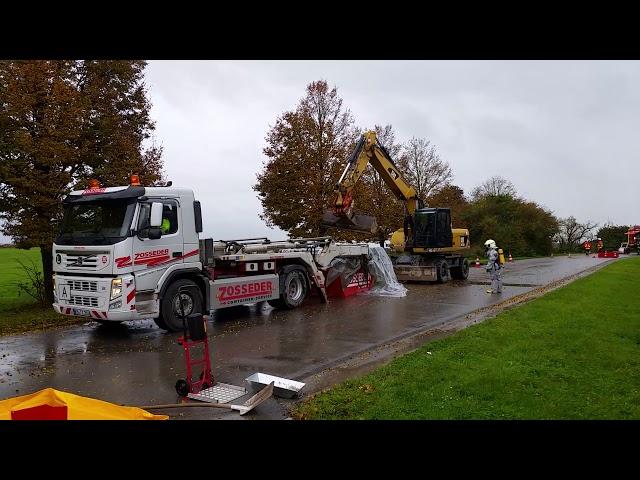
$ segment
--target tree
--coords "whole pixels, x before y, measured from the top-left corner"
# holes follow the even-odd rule
[[[592,239],[593,235],[593,231],[597,226],[597,224],[592,222],[579,223],[575,217],[571,216],[567,218],[559,220],[559,229],[554,239],[558,245],[558,249],[563,252],[575,252],[580,250],[581,245],[585,240]]]
[[[416,190],[419,198],[424,199],[433,191],[441,187],[450,182],[453,177],[452,171],[450,165],[445,161],[441,159],[433,145],[428,140],[414,137],[403,146],[401,165],[405,171],[408,180]]]
[[[402,228],[404,212],[403,202],[393,194],[377,171],[369,163],[360,180],[362,187],[355,198],[355,203],[358,214],[370,215],[376,218],[378,227],[377,238],[382,246],[385,240],[397,229]],[[397,163],[403,145],[396,143],[395,134],[392,125],[381,126],[375,125],[374,129],[380,143],[386,149],[392,160]]]
[[[500,176],[493,176],[474,189],[471,195],[472,199],[476,200],[481,197],[486,196],[505,196],[516,197],[517,193],[513,184],[508,180]]]
[[[447,184],[433,192],[430,196],[426,198],[426,205],[432,207],[437,207],[450,208],[451,212],[452,224],[454,228],[469,228],[462,219],[462,214],[468,207],[469,203],[464,194],[463,190],[458,186],[451,184]]]
[[[331,88],[325,80],[313,82],[307,86],[305,94],[294,111],[287,111],[277,118],[275,125],[271,127],[266,137],[267,144],[263,151],[267,158],[254,186],[262,205],[261,218],[270,226],[277,226],[295,236],[318,236],[322,230],[322,219],[324,212],[335,198],[334,189],[342,168],[357,139],[358,132],[353,125],[353,118],[349,110],[344,107],[335,87]]]
[[[618,226],[608,223],[597,231],[596,237],[601,239],[603,243],[603,247],[607,250],[616,250],[620,247],[621,243],[625,242],[629,239],[625,233],[629,230],[629,226]]]
[[[480,255],[484,241],[490,238],[495,240],[500,248],[515,255],[523,256],[538,255],[549,255],[553,249],[551,239],[558,229],[557,220],[551,212],[532,202],[506,195],[491,196],[485,195],[471,201],[468,206],[462,213],[462,222],[470,231],[471,243],[476,246],[476,251]]]
[[[154,146],[145,150],[141,144],[150,137],[155,125],[149,118],[150,105],[142,78],[146,62],[139,61],[0,61],[0,219],[5,220],[1,232],[13,238],[17,246],[23,248],[40,247],[48,303],[52,301],[52,244],[62,213],[62,200],[73,189],[86,187],[88,177],[98,178],[103,184],[118,185],[127,184],[130,173],[137,173],[148,185],[161,179],[161,149]]]

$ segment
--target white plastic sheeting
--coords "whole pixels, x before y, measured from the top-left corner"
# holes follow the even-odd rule
[[[363,294],[378,296],[399,297],[406,297],[407,289],[397,280],[391,260],[384,249],[378,244],[369,244],[370,259],[368,265],[369,271],[375,278],[375,282],[372,288]]]

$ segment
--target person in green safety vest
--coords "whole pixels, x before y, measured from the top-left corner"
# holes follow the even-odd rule
[[[163,235],[167,234],[170,230],[171,226],[169,219],[165,217],[163,217],[161,225],[161,230]]]

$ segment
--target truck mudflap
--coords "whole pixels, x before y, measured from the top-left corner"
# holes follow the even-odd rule
[[[239,277],[210,281],[210,304],[212,309],[217,309],[240,305],[277,299],[280,295],[279,288],[279,277],[275,274],[269,274],[247,277]]]
[[[401,281],[437,281],[437,275],[435,266],[426,266],[404,265],[394,265],[394,271],[398,280]]]

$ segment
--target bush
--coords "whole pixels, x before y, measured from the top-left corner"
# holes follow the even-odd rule
[[[37,264],[31,258],[30,261],[31,265],[26,265],[22,260],[18,259],[17,260],[25,273],[27,280],[18,282],[16,284],[20,294],[25,293],[38,301],[41,306],[45,307],[49,305],[46,293],[44,277],[42,272]]]

